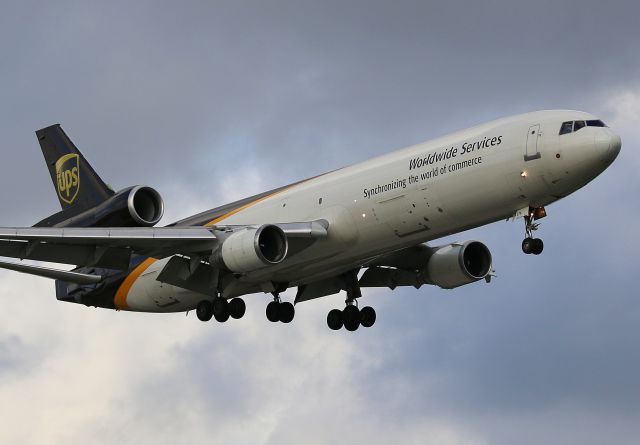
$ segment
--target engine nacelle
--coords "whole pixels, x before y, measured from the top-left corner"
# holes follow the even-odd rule
[[[134,222],[141,226],[153,226],[159,222],[163,215],[164,209],[164,203],[159,193],[153,188],[146,186],[134,186],[129,192],[127,196],[127,206],[128,214]]]
[[[288,249],[288,242],[285,233],[280,227],[268,224],[257,227],[247,227],[233,233],[223,241],[221,246],[216,255],[226,268],[237,273],[244,273],[254,271],[263,267],[280,263],[285,259]]]
[[[426,282],[447,289],[451,289],[483,279],[491,272],[492,258],[489,250],[483,243],[476,241],[467,241],[463,243],[453,243],[449,245],[434,248],[434,250],[422,272]]]
[[[61,212],[41,222],[44,226],[56,225],[60,227],[124,227],[153,226],[159,222],[163,215],[164,209],[164,203],[159,193],[153,188],[146,186],[133,186],[119,191],[100,204],[74,216],[65,218],[62,222],[52,220],[65,215]]]

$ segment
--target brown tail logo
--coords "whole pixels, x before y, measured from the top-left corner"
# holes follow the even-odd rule
[[[64,202],[71,205],[77,197],[80,189],[79,160],[79,155],[71,153],[63,156],[58,159],[55,164],[57,184],[57,190],[59,198]]]

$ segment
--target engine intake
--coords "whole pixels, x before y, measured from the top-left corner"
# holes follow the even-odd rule
[[[218,252],[218,256],[226,268],[237,273],[245,273],[282,262],[286,257],[288,249],[288,242],[284,231],[276,225],[263,225],[258,227],[248,227],[235,232],[224,240]]]
[[[164,209],[164,203],[159,193],[153,188],[146,186],[135,186],[129,192],[127,200],[127,207],[130,216],[139,226],[153,226],[159,222],[163,215]]]
[[[422,272],[427,282],[446,289],[451,289],[483,279],[490,273],[492,265],[492,258],[489,250],[483,243],[476,241],[469,241],[462,243],[453,243],[449,245],[434,248],[433,252]]]

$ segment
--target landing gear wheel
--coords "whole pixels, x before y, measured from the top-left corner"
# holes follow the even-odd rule
[[[235,298],[230,300],[228,304],[228,311],[230,316],[235,319],[239,319],[243,317],[246,311],[246,305],[243,299],[239,298]]]
[[[280,310],[279,312],[280,307],[280,303],[277,301],[272,301],[267,305],[266,310],[266,315],[267,319],[271,322],[276,322],[280,320]]]
[[[532,248],[531,253],[535,254],[533,255],[538,255],[542,253],[544,246],[544,244],[542,240],[538,238],[536,238],[532,240]]]
[[[542,253],[544,245],[541,239],[533,237],[534,232],[538,230],[540,224],[535,222],[536,219],[544,218],[546,214],[544,207],[529,207],[528,215],[524,216],[525,224],[525,238],[522,243],[522,249],[525,254],[531,254],[538,255]]]
[[[281,302],[279,309],[279,320],[283,323],[290,323],[293,319],[295,315],[295,309],[293,304],[289,302]]]
[[[196,308],[196,314],[199,320],[204,322],[208,321],[212,318],[213,314],[213,310],[211,301],[204,300],[199,302]]]
[[[528,237],[522,241],[522,250],[525,254],[529,254],[533,253],[534,241],[532,238]]]
[[[219,297],[214,299],[212,306],[213,308],[213,315],[215,319],[219,322],[226,322],[229,318],[230,315],[229,310],[229,304],[226,299]]]
[[[360,311],[355,305],[351,304],[347,306],[342,312],[344,327],[349,331],[353,331],[357,330],[360,324]]]
[[[364,327],[369,328],[375,323],[376,319],[376,313],[374,309],[370,306],[366,306],[360,310],[360,324]]]
[[[327,324],[330,329],[335,330],[340,330],[343,326],[343,315],[341,310],[337,309],[333,309],[328,313],[327,318]]]

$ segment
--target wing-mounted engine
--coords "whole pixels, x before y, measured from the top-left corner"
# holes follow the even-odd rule
[[[267,266],[278,264],[286,258],[288,250],[288,240],[283,229],[276,225],[267,224],[256,227],[245,227],[233,232],[223,240],[219,248],[214,251],[211,263],[225,268],[235,273],[245,273],[254,271]]]
[[[227,297],[249,292],[255,284],[250,277],[253,272],[262,273],[271,266],[277,266],[287,259],[294,257],[320,239],[327,237],[329,224],[326,220],[272,224],[257,226],[216,226],[208,228],[216,239],[216,244],[207,256],[198,253],[173,256],[160,274],[157,280],[203,294],[216,296],[220,290]],[[235,274],[243,274],[243,280],[238,280]]]
[[[483,279],[490,273],[492,262],[490,251],[483,243],[476,241],[469,241],[462,243],[454,243],[434,249],[421,273],[425,283],[434,284],[445,289],[451,289]]]
[[[364,287],[385,287],[394,288],[398,286],[413,286],[418,288],[424,284],[433,284],[445,289],[451,289],[489,277],[492,270],[492,258],[489,249],[482,243],[478,241],[467,241],[449,244],[444,246],[432,247],[422,244],[398,251],[372,261],[360,280],[360,285]]]

